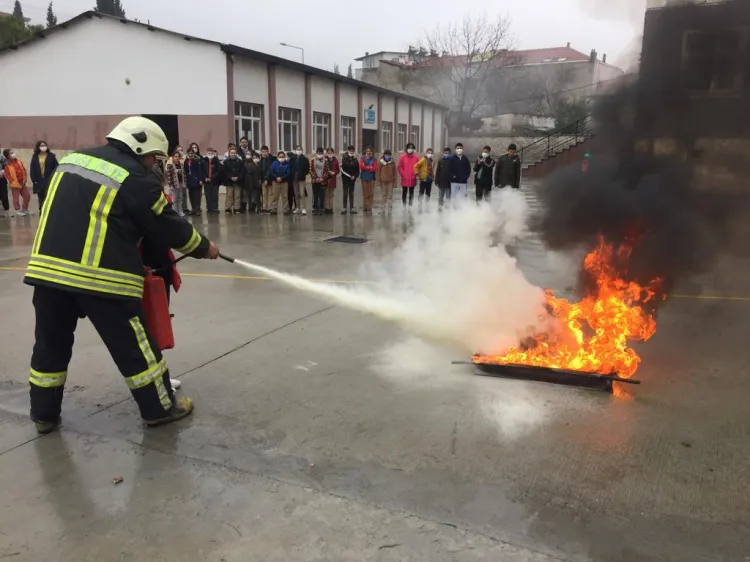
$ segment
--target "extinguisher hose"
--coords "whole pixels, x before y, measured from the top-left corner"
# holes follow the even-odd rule
[[[235,258],[219,253],[219,257],[222,259],[230,263],[235,263]],[[189,256],[185,254],[174,260],[171,264],[172,267]],[[158,268],[160,269],[155,269],[151,270],[151,274],[157,274],[163,268]]]

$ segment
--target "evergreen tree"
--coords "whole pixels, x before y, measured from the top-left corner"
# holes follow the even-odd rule
[[[94,8],[95,11],[112,16],[124,18],[126,14],[121,2],[121,0],[96,0],[96,5]]]
[[[347,73],[347,77],[351,78],[355,77],[353,75],[353,68],[351,62],[348,67]]]
[[[15,2],[13,12],[13,16],[19,20],[24,22],[24,17],[23,10],[21,5],[20,0],[15,0]]]
[[[333,70],[334,74],[340,75],[340,71],[339,66],[338,64],[334,64],[334,68]]]
[[[46,25],[48,28],[57,25],[58,21],[56,16],[53,10],[53,3],[54,2],[50,1],[47,11],[46,21]]]
[[[15,17],[4,17],[0,19],[0,48],[2,48],[19,42],[28,37],[29,32],[23,21]]]

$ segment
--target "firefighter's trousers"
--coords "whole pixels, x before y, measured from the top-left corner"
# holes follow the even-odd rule
[[[148,333],[140,301],[105,298],[36,286],[34,290],[33,302],[36,316],[35,343],[31,360],[30,379],[31,416],[34,421],[45,422],[54,421],[60,416],[65,382],[74,342],[74,334],[79,318],[88,317],[99,334],[130,389],[144,420],[152,420],[165,417],[175,401],[166,364]],[[97,372],[107,368],[96,365]]]

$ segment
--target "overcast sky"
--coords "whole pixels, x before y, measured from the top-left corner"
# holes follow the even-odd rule
[[[466,13],[507,14],[510,18],[517,48],[537,48],[563,46],[567,43],[586,54],[592,49],[609,54],[609,62],[622,65],[625,54],[637,41],[642,25],[645,0],[485,0],[477,10],[464,0],[377,0],[368,3],[348,2],[313,2],[307,0],[187,0],[172,2],[165,0],[122,0],[128,18],[149,21],[159,27],[249,48],[300,61],[301,52],[278,45],[281,41],[305,48],[305,63],[331,70],[337,62],[343,74],[353,58],[383,50],[405,50],[409,43],[416,43],[425,31],[461,18]],[[53,0],[59,22],[92,8],[96,0]],[[47,0],[21,0],[25,15],[35,23],[45,22]],[[12,11],[13,0],[0,0],[0,11]]]

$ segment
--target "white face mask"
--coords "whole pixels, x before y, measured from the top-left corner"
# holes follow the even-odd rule
[[[432,159],[433,158],[433,154],[431,153],[427,153],[426,156],[428,159]]]
[[[489,157],[489,153],[485,152],[483,152],[482,155],[481,155],[483,159],[485,159]]]
[[[40,146],[40,151],[42,152],[46,152],[48,148],[46,147],[48,146]]]
[[[461,148],[455,150],[455,153],[460,156],[461,155],[463,154],[463,149],[459,149]]]
[[[348,154],[350,157],[354,157],[355,155],[355,153],[351,151],[349,151]]]
[[[16,154],[13,152],[12,151],[9,155],[9,156],[11,159],[15,159],[16,158]]]
[[[279,162],[284,163],[286,159],[286,157],[279,157],[278,160]]]
[[[256,157],[252,159],[255,164],[259,163],[260,159]]]
[[[409,148],[408,150],[407,148],[407,153],[410,154],[412,154],[414,151],[414,149]]]
[[[299,149],[297,149],[296,151],[295,149],[295,154],[299,156],[300,155],[302,155],[303,151]]]
[[[323,154],[317,154],[317,159],[322,160],[324,156]]]

